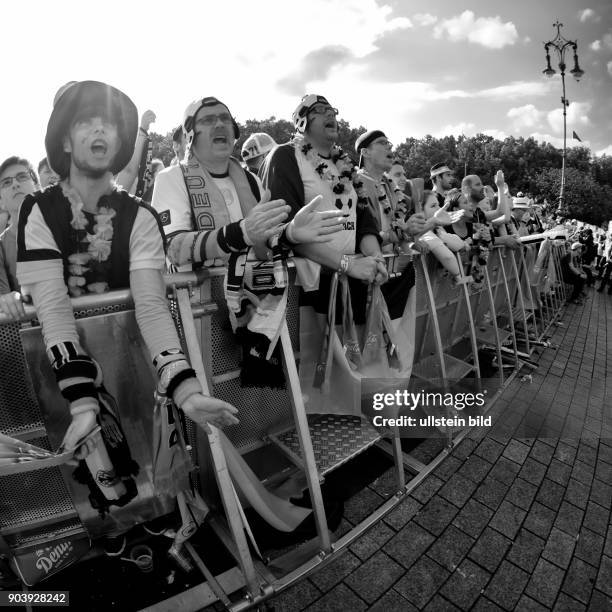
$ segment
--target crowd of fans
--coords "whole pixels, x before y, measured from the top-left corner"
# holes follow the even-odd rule
[[[430,176],[408,180],[402,161],[394,157],[392,141],[375,126],[357,139],[354,151],[343,151],[336,143],[338,136],[337,110],[323,95],[305,95],[292,113],[296,136],[289,142],[277,144],[267,133],[252,134],[243,145],[240,161],[232,156],[240,130],[228,106],[213,96],[201,98],[187,106],[181,126],[172,133],[175,157],[169,167],[153,158],[149,129],[156,116],[147,110],[139,121],[133,102],[122,92],[100,82],[70,82],[57,93],[45,140],[47,155],[35,169],[29,161],[18,156],[8,157],[0,166],[0,310],[15,321],[25,316],[23,300],[32,300],[43,328],[45,343],[61,389],[69,404],[73,419],[64,441],[65,448],[75,448],[94,425],[101,406],[98,397],[100,373],[78,340],[69,298],[129,286],[134,296],[137,320],[164,390],[192,420],[224,426],[238,421],[235,408],[203,395],[191,368],[183,355],[168,311],[161,274],[164,269],[186,270],[213,265],[227,266],[226,296],[233,326],[244,348],[251,379],[274,381],[275,349],[286,304],[287,256],[294,253],[303,302],[327,316],[335,270],[352,301],[352,316],[357,324],[365,320],[368,284],[380,286],[393,321],[400,320],[415,276],[410,265],[390,281],[384,255],[415,250],[431,252],[457,283],[461,278],[455,253],[463,252],[474,291],[482,286],[482,269],[492,244],[521,249],[521,238],[547,229],[556,221],[530,195],[512,194],[500,169],[491,188],[475,175],[467,175],[459,182],[444,160],[432,160]],[[563,279],[574,287],[570,300],[578,301],[598,275],[601,290],[612,294],[612,257],[604,236],[582,231],[562,261]],[[256,301],[257,311],[244,305]]]

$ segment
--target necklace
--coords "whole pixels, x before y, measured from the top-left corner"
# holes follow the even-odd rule
[[[107,274],[114,230],[112,220],[116,216],[116,212],[113,208],[106,206],[99,206],[97,213],[87,213],[83,210],[84,205],[77,191],[69,185],[66,180],[61,183],[62,192],[71,204],[72,219],[70,223],[72,230],[73,243],[76,243],[76,251],[68,257],[68,292],[73,297],[77,297],[86,292],[97,293],[102,293],[108,290]],[[93,233],[87,232],[91,222],[87,215],[93,220]]]

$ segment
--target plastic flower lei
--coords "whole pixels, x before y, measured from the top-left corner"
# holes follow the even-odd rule
[[[108,284],[106,280],[107,262],[110,256],[113,234],[113,227],[112,220],[116,214],[115,210],[106,206],[100,206],[97,213],[93,215],[93,234],[88,232],[89,221],[83,209],[84,205],[78,193],[64,181],[61,185],[63,193],[70,203],[72,215],[71,225],[77,248],[76,252],[68,256],[68,286],[69,294],[73,297],[77,297],[86,292],[97,293],[102,293],[108,290]]]
[[[302,138],[295,138],[294,143],[311,164],[318,175],[323,181],[327,181],[331,183],[333,193],[340,196],[349,192],[356,169],[348,156],[341,147],[334,145],[331,151],[331,161],[336,167],[336,171],[327,163],[325,158],[321,157],[314,149],[310,143],[305,143]],[[335,202],[337,208],[342,210],[343,204],[339,196]],[[352,206],[352,200],[348,199],[348,204],[349,210]]]

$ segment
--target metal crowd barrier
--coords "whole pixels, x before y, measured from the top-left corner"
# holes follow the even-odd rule
[[[207,590],[201,584],[180,595],[180,610],[200,609],[220,598],[233,610],[245,609],[264,600],[330,560],[390,511],[435,467],[467,432],[447,432],[447,444],[426,464],[402,449],[397,431],[378,431],[362,418],[341,416],[319,419],[306,414],[296,363],[300,356],[298,291],[292,283],[289,293],[287,317],[280,337],[288,390],[242,389],[239,383],[240,354],[229,325],[223,290],[223,269],[208,269],[197,274],[185,273],[166,276],[171,308],[182,340],[204,388],[239,408],[240,424],[224,432],[264,485],[272,487],[295,472],[305,475],[313,507],[317,537],[266,565],[249,547],[218,431],[212,426],[210,434],[189,424],[187,433],[199,470],[199,489],[216,511],[210,523],[236,560],[239,573],[221,577]],[[485,285],[475,292],[465,271],[465,262],[459,257],[462,280],[456,286],[432,257],[413,254],[416,278],[413,380],[472,378],[478,390],[481,383],[481,350],[492,350],[499,372],[498,392],[510,379],[503,374],[506,365],[512,376],[561,315],[567,291],[562,279],[561,261],[566,245],[549,241],[526,246],[517,251],[494,248],[484,271]],[[157,497],[151,480],[151,452],[153,371],[136,325],[129,290],[73,299],[79,333],[105,373],[107,387],[119,402],[122,423],[133,455],[140,465],[137,499],[101,518],[89,505],[84,488],[72,480],[70,467],[49,468],[17,476],[0,476],[0,545],[12,555],[69,535],[100,536],[121,532],[134,525],[168,514],[174,509],[174,500]],[[67,425],[66,411],[48,363],[34,309],[27,308],[27,320],[17,325],[0,316],[0,368],[4,375],[0,391],[0,432],[52,449],[58,446]],[[395,494],[338,540],[329,532],[320,487],[326,473],[375,444],[394,458]],[[149,608],[156,611],[176,609],[179,595]],[[243,592],[233,603],[217,595],[220,583],[227,594]],[[335,447],[336,435],[349,443]]]

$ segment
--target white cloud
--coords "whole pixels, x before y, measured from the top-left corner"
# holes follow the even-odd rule
[[[445,20],[434,28],[434,34],[436,38],[442,38],[445,33],[450,41],[457,42],[465,40],[492,49],[500,49],[506,46],[515,44],[518,38],[518,32],[513,22],[502,22],[499,16],[491,17],[482,17],[476,18],[473,11],[466,10],[460,15]]]
[[[506,132],[503,132],[505,131],[494,128],[491,128],[487,129],[481,130],[481,133],[492,137],[499,140],[504,140],[507,136]]]
[[[471,136],[475,134],[476,127],[474,123],[468,122],[461,122],[453,125],[449,124],[438,130],[435,136],[440,137],[451,135],[457,136],[462,135]]]
[[[601,40],[598,39],[594,41],[589,45],[590,49],[596,52],[602,49],[602,44]]]
[[[587,115],[591,109],[591,104],[587,102],[572,102],[567,108],[567,121],[568,131],[575,127],[586,126],[590,125],[590,121]],[[562,108],[551,110],[547,115],[548,124],[555,133],[562,133],[563,129],[563,119]]]
[[[588,8],[583,10],[578,13],[580,21],[583,23],[588,21],[599,22],[602,18],[596,14],[592,9]]]
[[[511,99],[544,95],[550,92],[552,85],[551,81],[516,81],[509,84],[486,89],[479,91],[474,95],[497,99]]]
[[[512,119],[513,126],[516,130],[520,130],[524,128],[529,129],[536,128],[540,123],[545,113],[539,110],[532,104],[528,104],[523,106],[511,108],[507,113],[508,118]]]
[[[413,15],[412,20],[418,25],[424,27],[432,25],[438,21],[438,17],[428,13],[420,13]]]
[[[598,156],[604,156],[602,155],[612,156],[612,144],[602,149],[597,151],[596,154]]]

